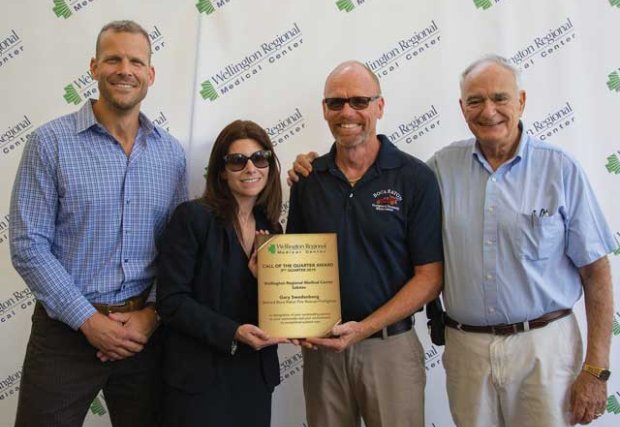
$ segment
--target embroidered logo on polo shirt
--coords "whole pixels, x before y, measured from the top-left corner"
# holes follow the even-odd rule
[[[381,190],[376,192],[372,194],[373,200],[372,206],[376,211],[381,211],[396,212],[400,210],[400,205],[402,201],[402,196],[397,191],[389,189]]]

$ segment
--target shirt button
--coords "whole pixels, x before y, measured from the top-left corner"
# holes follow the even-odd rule
[[[493,277],[493,275],[491,274],[487,274],[486,277],[486,279],[491,280]]]
[[[497,179],[496,177],[492,177],[491,179],[494,183],[495,181],[496,183]]]
[[[488,245],[492,245],[493,243],[493,241],[491,240],[487,240],[486,243]]]
[[[350,193],[349,198],[352,198],[353,197],[353,193]]]
[[[490,307],[489,310],[490,313],[494,313],[495,311],[494,307]]]
[[[488,207],[488,211],[491,213],[495,212],[494,211],[494,207],[490,207],[489,209]]]
[[[128,263],[129,260],[128,259],[124,259],[124,263]]]

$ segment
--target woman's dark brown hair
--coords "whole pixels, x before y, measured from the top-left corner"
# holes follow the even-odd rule
[[[232,224],[238,229],[237,216],[238,205],[226,181],[222,176],[225,169],[224,156],[228,154],[229,147],[236,141],[240,139],[251,139],[257,142],[264,149],[272,151],[272,156],[269,161],[269,171],[266,185],[258,196],[255,206],[262,209],[272,227],[279,228],[279,217],[281,212],[282,196],[280,177],[280,163],[274,151],[272,142],[264,129],[254,122],[245,120],[236,120],[225,127],[217,137],[212,149],[208,165],[206,177],[206,188],[202,198],[204,202],[220,220],[227,224]]]

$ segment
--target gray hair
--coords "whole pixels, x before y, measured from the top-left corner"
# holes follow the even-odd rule
[[[517,86],[517,92],[521,87],[522,83],[521,78],[521,71],[510,62],[509,60],[502,56],[495,54],[486,54],[473,62],[462,72],[460,80],[460,86],[462,90],[464,82],[468,75],[475,69],[480,65],[489,64],[496,64],[510,71],[514,78]]]

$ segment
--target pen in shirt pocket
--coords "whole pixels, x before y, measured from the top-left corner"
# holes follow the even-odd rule
[[[539,210],[541,211],[536,210],[536,209],[532,211],[531,216],[531,222],[532,228],[534,225],[536,220],[535,219],[536,217],[541,218],[545,217],[549,217],[549,211],[543,208]]]

